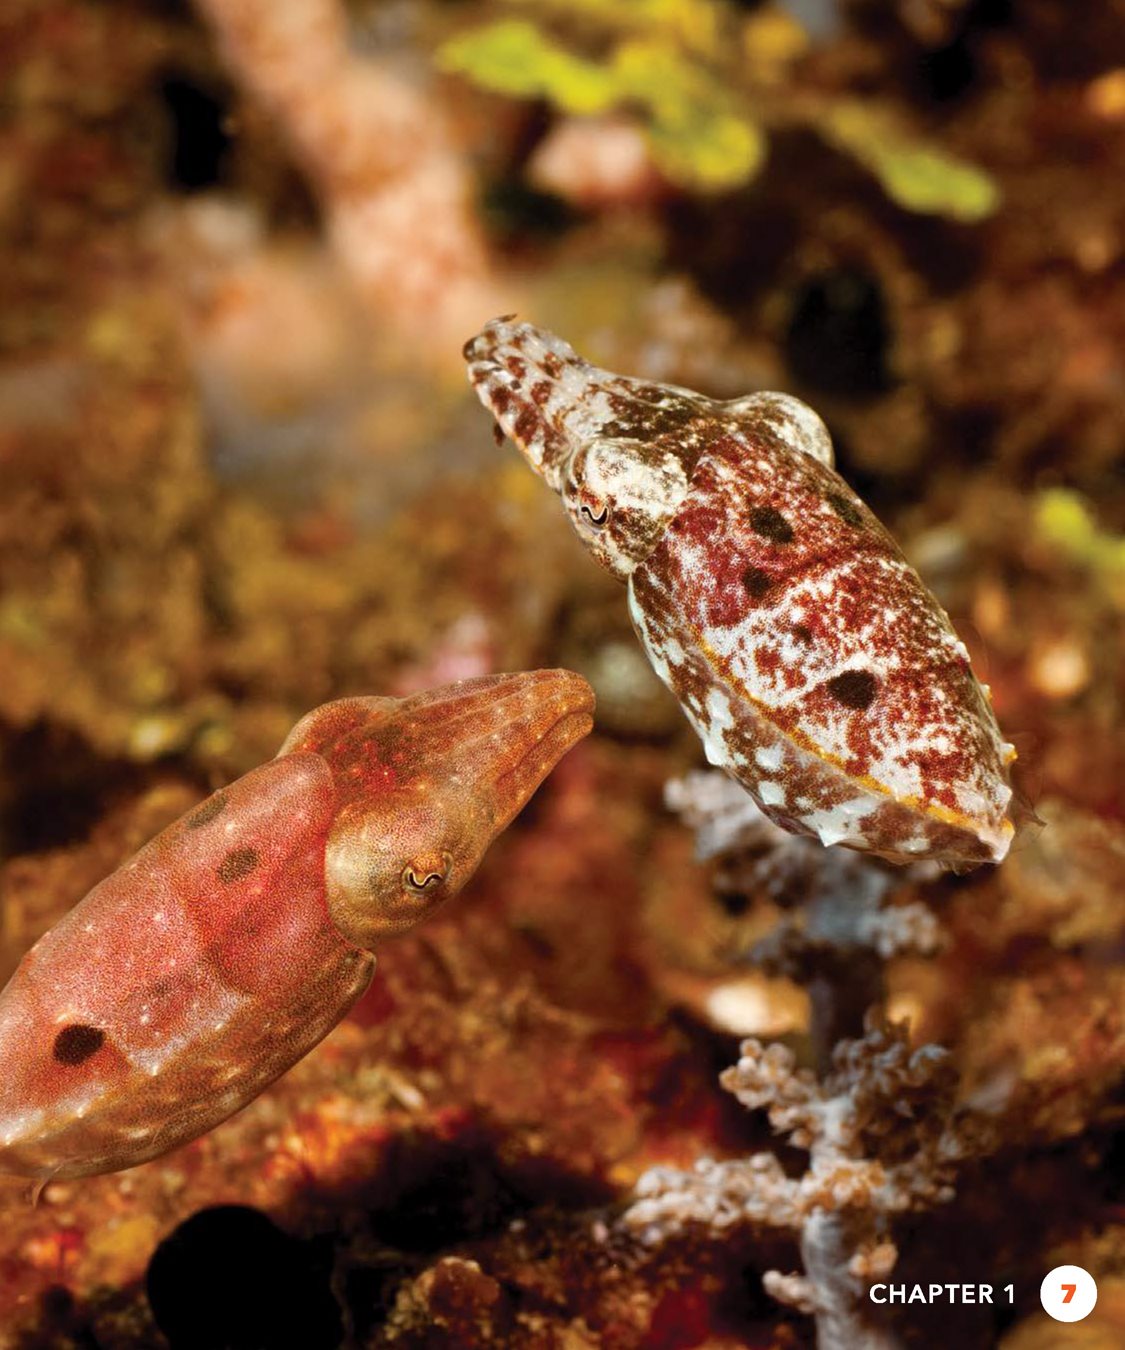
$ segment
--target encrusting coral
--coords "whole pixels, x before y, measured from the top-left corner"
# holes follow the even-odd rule
[[[946,1051],[932,1044],[913,1049],[902,1025],[872,1025],[863,1038],[838,1044],[831,1073],[820,1083],[809,1070],[797,1068],[793,1050],[779,1044],[766,1047],[753,1038],[742,1043],[740,1061],[722,1074],[722,1083],[748,1110],[766,1109],[773,1130],[810,1155],[806,1172],[792,1178],[772,1151],[733,1161],[700,1160],[691,1171],[657,1166],[638,1180],[633,1201],[619,1222],[652,1246],[692,1225],[702,1225],[720,1235],[738,1224],[787,1229],[799,1236],[804,1275],[767,1271],[762,1282],[775,1298],[816,1317],[819,1350],[880,1350],[900,1344],[892,1330],[875,1321],[873,1305],[866,1300],[867,1286],[891,1272],[898,1257],[889,1224],[894,1215],[925,1210],[951,1199],[958,1164],[982,1150],[983,1130],[973,1122],[959,1117],[955,1104],[956,1075]]]

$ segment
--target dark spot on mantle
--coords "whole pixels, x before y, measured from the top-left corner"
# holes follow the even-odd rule
[[[827,681],[827,687],[832,696],[843,705],[858,710],[865,710],[873,701],[877,692],[877,680],[869,671],[851,669]]]
[[[65,1027],[56,1035],[52,1051],[54,1059],[59,1063],[70,1066],[80,1065],[96,1053],[104,1045],[105,1035],[102,1030],[89,1024],[76,1023]]]
[[[772,579],[769,573],[756,567],[748,567],[742,574],[742,583],[747,595],[756,600],[760,600],[768,593],[772,584]]]
[[[218,877],[225,885],[247,877],[259,864],[259,855],[256,849],[247,847],[232,850],[224,857],[217,870]]]
[[[184,822],[186,828],[192,830],[197,829],[218,817],[226,809],[228,798],[226,792],[218,792],[204,802],[187,816]]]
[[[776,543],[785,544],[792,542],[794,535],[793,529],[783,515],[773,507],[755,507],[750,511],[749,522],[755,533]]]
[[[860,527],[864,524],[863,517],[857,506],[842,493],[831,492],[827,494],[825,499],[834,512],[846,523],[854,527]]]

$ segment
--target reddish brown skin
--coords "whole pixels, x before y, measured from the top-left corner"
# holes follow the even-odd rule
[[[839,479],[826,465],[782,445],[769,446],[770,474],[748,474],[746,440],[718,439],[692,476],[693,492],[630,581],[634,615],[649,647],[665,655],[670,683],[693,719],[704,722],[716,674],[728,690],[742,687],[749,662],[755,699],[730,699],[731,725],[710,733],[712,759],[752,766],[758,749],[782,755],[770,778],[785,799],[759,803],[775,823],[804,834],[809,805],[820,817],[856,797],[853,785],[886,781],[892,771],[917,773],[911,793],[878,793],[852,822],[857,836],[844,841],[899,860],[926,855],[964,865],[990,860],[994,844],[978,837],[957,793],[960,784],[1005,782],[1002,749],[988,703],[943,615],[884,528],[853,494],[847,501],[847,518],[823,508]],[[848,650],[845,674],[835,674],[841,650]],[[1002,802],[990,820],[998,826],[1004,817]],[[701,570],[691,563],[705,553],[710,563]],[[845,649],[841,635],[863,635]],[[679,647],[683,658],[666,660]]]
[[[159,835],[86,897],[31,949],[0,996],[0,1170],[45,1179],[117,1170],[145,1161],[196,1137],[242,1107],[325,1036],[366,988],[374,968],[371,945],[422,920],[468,880],[491,841],[512,820],[559,758],[592,727],[593,696],[583,679],[564,670],[475,679],[407,699],[356,698],[325,705],[298,722],[277,758],[216,793]]]
[[[927,859],[958,869],[1005,857],[1014,829],[1007,769],[1015,752],[1001,737],[988,700],[946,615],[883,527],[834,469],[828,430],[812,410],[787,394],[761,393],[722,403],[684,389],[600,371],[549,332],[507,318],[493,321],[465,347],[471,384],[505,431],[559,496],[592,556],[628,584],[630,615],[654,668],[679,699],[710,760],[744,784],[764,813],[784,828],[904,863]]]

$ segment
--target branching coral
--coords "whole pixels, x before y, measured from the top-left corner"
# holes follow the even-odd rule
[[[426,337],[425,351],[456,350],[465,331],[501,305],[491,289],[483,245],[472,213],[470,180],[436,102],[396,71],[348,51],[346,15],[336,0],[292,0],[281,6],[266,0],[199,0],[199,7],[216,29],[224,57],[241,83],[276,120],[323,203],[334,244],[376,312],[416,338]]]
[[[756,963],[798,979],[811,993],[813,1048],[824,1070],[821,1080],[798,1065],[792,1048],[746,1040],[738,1064],[724,1073],[721,1082],[748,1110],[766,1109],[773,1129],[810,1155],[806,1172],[794,1178],[771,1151],[732,1161],[700,1160],[690,1172],[659,1166],[644,1174],[622,1223],[652,1245],[694,1224],[719,1235],[741,1223],[790,1231],[799,1239],[804,1275],[767,1271],[763,1286],[778,1300],[816,1316],[820,1350],[891,1347],[897,1343],[892,1330],[874,1319],[866,1287],[892,1270],[898,1255],[888,1226],[893,1215],[929,1208],[951,1197],[955,1167],[977,1144],[981,1130],[962,1126],[953,1101],[957,1077],[949,1052],[933,1044],[912,1049],[906,1028],[879,1022],[885,962],[903,952],[932,953],[944,938],[933,912],[909,891],[928,869],[892,869],[866,857],[789,835],[769,822],[737,784],[716,773],[695,773],[667,785],[666,802],[695,830],[697,855],[716,861],[715,885],[782,911],[774,929],[745,952]]]
[[[783,1046],[744,1041],[739,1063],[722,1074],[722,1083],[748,1110],[766,1109],[773,1128],[795,1146],[809,1151],[809,1166],[801,1177],[789,1177],[776,1155],[763,1151],[741,1161],[700,1160],[691,1172],[657,1166],[642,1176],[621,1223],[653,1246],[695,1224],[720,1235],[739,1223],[789,1230],[798,1235],[805,1274],[765,1273],[763,1285],[776,1299],[816,1316],[820,1350],[875,1350],[898,1343],[891,1330],[874,1322],[866,1288],[893,1268],[898,1254],[888,1225],[895,1214],[926,1210],[952,1198],[957,1164],[981,1148],[981,1131],[958,1117],[954,1102],[955,1076],[946,1051],[932,1044],[912,1049],[903,1026],[871,1026],[863,1039],[841,1042],[833,1056],[833,1071],[819,1084],[811,1071],[796,1068],[794,1052]]]

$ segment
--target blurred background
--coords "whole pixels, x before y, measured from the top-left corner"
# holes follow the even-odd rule
[[[1125,598],[1125,5],[1115,0],[118,0],[6,0],[0,27],[0,972],[92,885],[200,796],[270,757],[302,712],[345,693],[406,693],[490,671],[564,665],[585,674],[600,699],[596,734],[569,755],[448,915],[382,953],[374,990],[324,1046],[234,1121],[177,1154],[120,1177],[52,1185],[34,1210],[16,1185],[0,1193],[0,1347],[595,1346],[1003,1345],[1008,1350],[1125,1344],[1122,1129],[1125,1024],[1125,862],[1122,616]],[[816,406],[834,434],[838,468],[888,526],[952,617],[1020,755],[1016,784],[1037,817],[1002,868],[945,878],[787,841],[701,778],[701,749],[632,638],[621,587],[587,557],[551,494],[491,429],[465,383],[460,347],[489,317],[512,312],[559,333],[599,365],[724,396],[782,388]],[[761,1276],[802,1266],[801,1216],[722,1219],[693,1200],[655,1227],[627,1218],[646,1169],[776,1149],[792,1179],[808,1158],[718,1084],[743,1035],[781,1040],[800,1064],[824,1068],[838,1037],[860,1037],[871,1005],[950,1055],[905,1115],[960,1132],[952,1198],[912,1198],[872,1228],[899,1251],[895,1278],[1012,1281],[1015,1298],[992,1308],[901,1309],[873,1331],[860,1307],[841,1342]],[[1063,1260],[1087,1266],[1102,1287],[1096,1316],[1068,1329],[1039,1312],[1039,1279]],[[894,1093],[872,1115],[865,1162],[901,1163]],[[209,1318],[197,1292],[226,1282],[241,1311]]]

